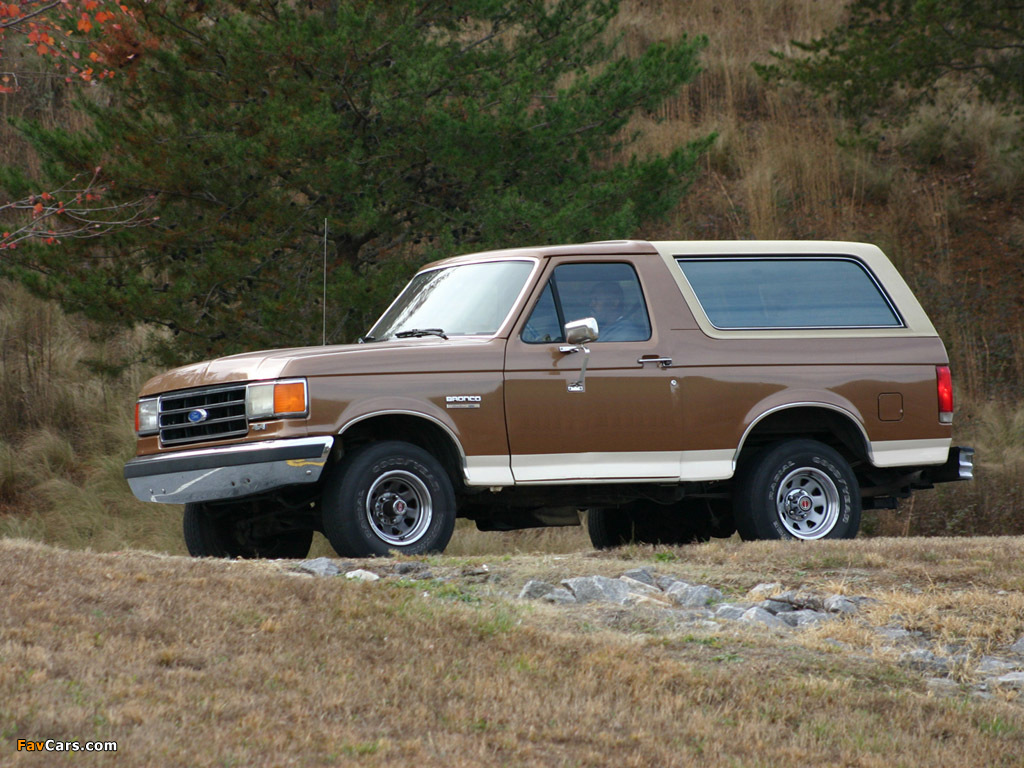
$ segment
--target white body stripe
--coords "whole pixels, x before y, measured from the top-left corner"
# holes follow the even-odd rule
[[[951,443],[951,438],[940,438],[892,441],[875,441],[870,444],[871,460],[874,465],[880,467],[891,467],[933,464],[942,464],[947,460]]]
[[[515,484],[552,484],[633,481],[673,482],[724,479],[731,477],[733,470],[732,460],[734,451],[730,449],[719,450],[652,452],[616,452],[557,454],[535,454],[511,457],[505,456],[467,456],[465,475],[467,486],[505,486]]]
[[[731,479],[735,470],[734,449],[651,452],[622,452],[535,454],[511,457],[503,455],[466,457],[465,482],[470,486],[508,486],[518,484],[562,484],[605,483],[629,481],[668,482],[687,482]],[[879,467],[919,466],[944,463],[948,457],[951,439],[920,439],[897,441],[877,441],[870,443],[871,463]]]

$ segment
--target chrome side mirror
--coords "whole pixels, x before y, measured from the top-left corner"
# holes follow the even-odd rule
[[[586,344],[597,340],[599,336],[599,329],[597,320],[593,317],[588,317],[568,322],[564,325],[564,335],[568,344],[559,347],[559,351],[566,354],[571,353],[582,352],[583,356],[580,373],[578,380],[567,385],[567,392],[585,392],[585,377],[590,351]]]
[[[583,345],[590,342],[596,341],[599,337],[599,329],[597,320],[593,317],[587,317],[578,320],[567,322],[564,327],[565,338],[568,344],[575,345]]]

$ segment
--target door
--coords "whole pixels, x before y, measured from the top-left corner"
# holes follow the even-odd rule
[[[648,307],[643,280],[633,264],[625,261],[565,259],[552,259],[531,305],[510,337],[506,351],[505,397],[512,470],[516,483],[651,479],[680,480],[683,441],[679,381],[673,374],[667,348],[667,336],[659,330]],[[564,342],[564,323],[587,317],[596,318],[600,336],[590,344],[585,375],[580,377],[586,353]]]

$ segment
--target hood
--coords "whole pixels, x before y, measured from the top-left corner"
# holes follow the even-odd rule
[[[494,367],[500,371],[504,347],[504,338],[452,337],[448,341],[435,337],[424,337],[372,343],[293,348],[249,352],[183,366],[155,376],[143,386],[140,396],[149,396],[177,390],[242,382],[304,376],[391,374],[478,370]]]

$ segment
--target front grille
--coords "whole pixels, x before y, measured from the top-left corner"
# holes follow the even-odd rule
[[[246,385],[222,387],[198,389],[162,395],[159,399],[159,416],[160,440],[163,445],[172,445],[222,439],[247,435],[248,425],[246,414]],[[189,421],[189,414],[198,411],[206,411],[206,419],[196,422]]]

